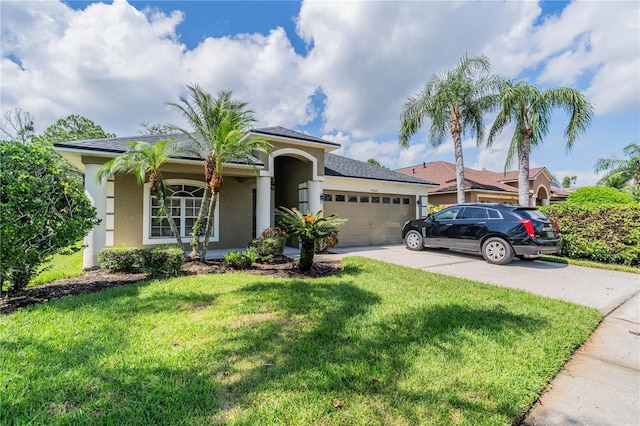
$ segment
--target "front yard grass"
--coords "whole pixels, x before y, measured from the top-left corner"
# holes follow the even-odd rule
[[[147,424],[316,425],[512,424],[524,414],[578,346],[589,336],[601,319],[599,311],[518,291],[406,268],[352,256],[344,260],[344,272],[336,276],[304,280],[277,279],[241,274],[190,276],[131,285],[36,306],[0,318],[0,424]]]

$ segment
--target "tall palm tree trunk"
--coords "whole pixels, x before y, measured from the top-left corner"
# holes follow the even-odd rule
[[[455,118],[451,120],[449,125],[454,143],[454,147],[456,167],[457,200],[457,204],[466,203],[465,186],[464,166],[462,144],[461,138],[462,126],[459,120]]]
[[[214,215],[218,197],[218,192],[214,191],[211,196],[208,208],[207,218],[204,233],[202,252],[202,259],[206,261],[206,257],[211,234],[212,227],[215,220]]]
[[[205,188],[205,190],[201,205],[195,222],[193,226],[191,234],[192,238],[190,244],[192,248],[192,251],[189,256],[193,259],[201,258],[200,239],[202,235],[202,227],[205,220],[205,215],[208,210],[207,206],[209,205],[211,190],[208,184]]]
[[[166,189],[163,181],[161,177],[157,175],[151,185],[155,190],[155,195],[159,203],[160,211],[164,213],[167,218],[171,231],[179,246],[183,249],[183,243],[181,237],[180,232],[177,227],[171,211],[172,207],[171,205],[167,206],[166,201]]]
[[[529,193],[530,189],[530,166],[529,162],[530,156],[530,137],[526,135],[523,138],[518,154],[519,166],[518,182],[519,204],[523,206],[530,206],[531,202]]]
[[[169,223],[171,231],[177,242],[180,248],[183,248],[183,243],[180,232],[177,227],[171,211],[172,209],[172,205],[166,206],[166,201],[162,195],[163,199],[161,203],[165,208],[167,219]]]

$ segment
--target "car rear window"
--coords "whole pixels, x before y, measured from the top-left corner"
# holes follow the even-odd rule
[[[536,209],[516,209],[515,212],[516,213],[524,218],[531,219],[544,220],[548,220],[546,216],[543,213]]]

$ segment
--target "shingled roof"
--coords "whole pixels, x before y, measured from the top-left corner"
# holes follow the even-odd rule
[[[329,153],[325,153],[325,176],[332,176],[418,184],[429,185],[438,185],[430,181],[414,176],[409,176],[381,167]],[[145,135],[76,141],[60,142],[54,144],[56,148],[63,150],[78,150],[86,152],[121,154],[126,152],[130,141],[144,142],[154,144],[163,139],[174,138],[178,144],[189,142],[187,136],[181,133],[154,135]],[[281,127],[268,127],[266,128],[252,129],[248,134],[280,137],[310,142],[314,144],[322,145],[325,149],[338,149],[339,144]],[[265,165],[257,158],[253,158],[254,163],[260,166]],[[202,158],[189,157],[185,159],[200,160]]]
[[[330,176],[356,178],[364,179],[410,183],[429,185],[437,185],[436,183],[416,176],[410,176],[364,162],[351,159],[338,155],[327,153],[325,156],[325,175]]]
[[[303,133],[292,130],[279,126],[271,127],[251,129],[250,133],[255,134],[273,136],[310,142],[319,144],[336,149],[340,147],[340,144],[332,142]]]

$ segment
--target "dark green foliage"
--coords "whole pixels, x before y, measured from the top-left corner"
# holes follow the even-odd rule
[[[282,237],[271,237],[263,238],[261,237],[250,241],[248,248],[248,250],[254,253],[256,257],[256,260],[263,262],[268,262],[280,257],[283,255],[286,240]]]
[[[570,194],[567,200],[568,203],[595,203],[626,204],[633,203],[634,201],[633,197],[629,194],[614,188],[602,186],[594,186],[590,187],[586,187],[580,188]]]
[[[95,210],[91,205],[85,194],[82,180],[78,175],[67,173],[62,162],[54,152],[47,148],[15,142],[3,142],[0,146],[0,280],[10,280],[9,290],[18,290],[24,288],[45,262],[53,255],[61,252],[78,242],[100,221],[95,218]]]
[[[235,269],[247,269],[251,267],[251,265],[255,259],[255,257],[250,251],[246,253],[238,252],[230,252],[225,254],[223,258],[224,262],[226,266],[231,267]]]
[[[112,272],[135,273],[139,273],[142,269],[140,253],[140,250],[135,248],[121,247],[105,248],[98,252],[98,260],[102,268]]]
[[[184,250],[178,247],[172,246],[168,247],[164,247],[140,250],[142,262],[142,271],[153,277],[168,277],[180,275],[185,258]]]
[[[313,264],[313,260],[316,242],[329,235],[338,233],[340,227],[345,223],[347,219],[337,217],[336,215],[331,215],[323,218],[321,210],[314,214],[308,211],[307,214],[303,214],[296,208],[290,209],[281,207],[275,212],[281,227],[290,235],[300,239],[301,245],[299,268],[302,272],[310,271]]]
[[[115,137],[115,134],[107,133],[98,125],[89,119],[78,115],[70,115],[63,119],[59,119],[55,124],[48,127],[42,135],[33,137],[33,142],[48,145],[58,142],[81,140],[99,139]]]
[[[98,254],[98,259],[103,269],[113,272],[132,273],[144,273],[148,274],[152,277],[168,277],[180,275],[182,266],[185,259],[185,254],[183,250],[177,247],[170,246],[146,249],[142,249],[122,247],[116,247],[103,249]]]
[[[563,244],[561,255],[571,258],[640,267],[640,203],[623,204],[568,203],[558,204],[539,208],[550,218],[557,220],[562,234]]]

